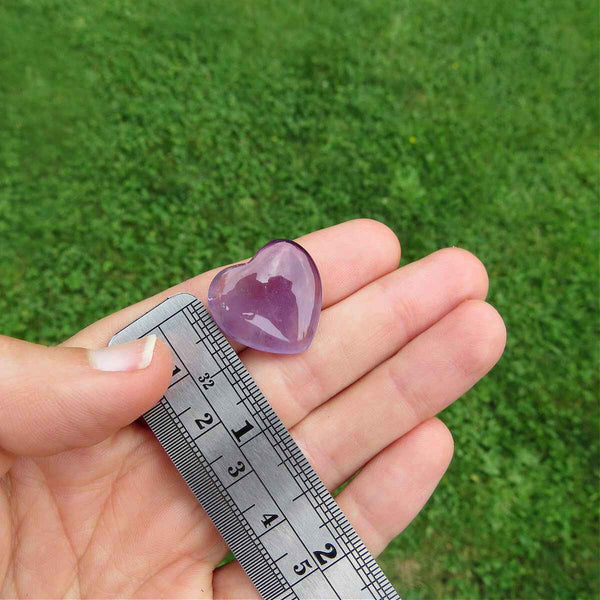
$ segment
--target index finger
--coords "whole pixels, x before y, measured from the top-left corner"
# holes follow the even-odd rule
[[[338,302],[372,281],[397,268],[400,257],[400,245],[393,231],[383,224],[369,219],[357,219],[310,233],[295,240],[306,249],[315,261],[321,275],[324,308]],[[64,345],[94,348],[105,346],[115,333],[168,297],[183,292],[193,294],[205,303],[210,282],[222,267],[218,267],[190,279],[106,317],[87,327],[63,343]]]

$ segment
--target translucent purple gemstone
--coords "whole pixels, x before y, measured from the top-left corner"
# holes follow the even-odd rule
[[[262,247],[249,262],[227,268],[218,273],[210,284],[208,296],[208,307],[214,319],[225,334],[244,345],[266,352],[286,354],[300,353],[308,348],[316,332],[322,304],[322,292],[320,276],[316,266],[309,254],[298,244],[290,240],[274,240]]]

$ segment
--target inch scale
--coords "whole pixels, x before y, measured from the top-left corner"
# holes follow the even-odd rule
[[[200,300],[189,294],[178,294],[167,299],[116,334],[108,345],[121,343],[155,333],[172,351],[174,368],[170,385],[159,403],[143,416],[174,464],[221,534],[261,595],[266,600],[319,599],[399,599],[398,595],[306,459]]]

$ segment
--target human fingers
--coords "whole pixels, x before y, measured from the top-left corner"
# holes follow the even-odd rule
[[[450,462],[453,450],[452,438],[448,430],[442,422],[435,418],[426,421],[386,448],[370,461],[336,498],[340,507],[369,550],[376,556],[384,549],[388,542],[406,528],[430,497]],[[216,570],[213,580],[214,599],[247,599],[260,597],[238,563],[234,562]]]
[[[367,464],[339,495],[336,500],[373,555],[378,556],[392,539],[402,532],[418,514],[431,496],[450,463],[453,453],[453,441],[449,429],[438,418],[430,418],[384,449]]]
[[[481,262],[469,252],[456,248],[447,248],[394,271],[376,280],[322,312],[317,335],[308,350],[298,355],[269,355],[250,349],[242,351],[241,358],[263,392],[289,429],[314,409],[370,371],[465,300],[485,298],[488,287],[487,273]]]
[[[386,226],[376,221],[365,219],[357,219],[304,235],[296,240],[310,253],[318,268],[322,281],[324,308],[339,301],[363,286],[396,268],[400,258],[400,246],[395,234]],[[205,303],[210,282],[222,266],[181,283],[149,298],[102,319],[83,330],[65,342],[66,346],[100,347],[105,346],[112,335],[168,297],[178,293],[186,292],[195,295]],[[237,351],[243,347],[238,344],[234,344]]]
[[[332,490],[363,466],[361,471],[336,499],[368,547],[376,554],[411,521],[433,491],[450,460],[452,449],[451,438],[446,428],[436,419],[429,418],[473,385],[497,360],[503,349],[505,333],[503,323],[493,308],[481,301],[469,301],[462,304],[412,341],[393,357],[329,402],[313,412],[291,431],[325,484]],[[252,598],[253,587],[236,562],[217,571],[214,582],[216,598]]]
[[[505,342],[505,329],[503,321],[494,308],[485,302],[472,300],[462,304],[412,341],[399,352],[356,383],[313,412],[290,431],[327,486],[335,488],[384,448],[425,420],[435,415],[463,394],[491,369],[501,356]]]
[[[13,455],[50,455],[72,448],[93,445],[134,420],[150,408],[160,399],[170,380],[172,365],[170,351],[154,336],[105,349],[90,351],[80,348],[50,348],[7,337],[0,336],[0,431],[0,453],[4,458],[0,463],[3,468],[2,474],[9,468]]]

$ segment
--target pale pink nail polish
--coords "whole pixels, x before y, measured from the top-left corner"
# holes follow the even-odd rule
[[[103,371],[131,371],[143,369],[149,365],[152,359],[156,341],[156,335],[152,334],[144,338],[114,346],[95,350],[90,350],[88,353],[89,362],[92,368]]]

